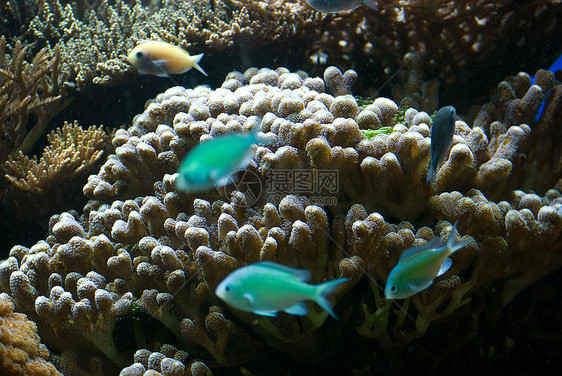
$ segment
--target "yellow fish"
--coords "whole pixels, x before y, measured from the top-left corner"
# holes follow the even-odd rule
[[[129,54],[127,60],[134,66],[140,74],[148,74],[162,77],[166,77],[172,74],[179,74],[184,73],[192,68],[196,69],[206,76],[206,73],[198,64],[204,54],[191,56],[188,52],[181,48],[162,41],[145,41],[137,45]]]

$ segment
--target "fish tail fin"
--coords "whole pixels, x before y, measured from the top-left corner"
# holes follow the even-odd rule
[[[327,298],[328,294],[329,295],[337,289],[340,285],[348,280],[347,278],[340,278],[340,279],[329,281],[321,284],[316,287],[316,295],[315,299],[316,303],[320,306],[334,318],[337,320],[338,318],[334,312],[332,308],[332,304],[330,302]]]
[[[427,176],[427,177],[426,181],[429,186],[433,180],[434,182],[436,178],[436,168],[435,168],[432,166],[430,166]]]
[[[374,10],[378,11],[379,10],[378,6],[377,1],[373,0],[363,0],[363,3]]]
[[[259,137],[258,135],[261,130],[261,124],[262,118],[259,118],[259,120],[256,125],[252,128],[251,133],[258,141]]]
[[[193,66],[195,69],[199,71],[206,76],[208,76],[208,75],[198,64],[204,55],[204,53],[203,53],[196,55],[192,56],[193,60]]]
[[[459,222],[455,222],[447,240],[447,245],[446,243],[448,254],[449,255],[450,255],[469,244],[471,240],[466,240],[458,242],[457,243],[456,237],[457,239],[457,223]]]

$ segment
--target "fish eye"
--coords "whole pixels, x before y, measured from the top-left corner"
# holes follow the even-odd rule
[[[143,57],[143,53],[140,51],[139,50],[136,54],[137,58],[141,58]]]
[[[229,292],[231,289],[230,285],[226,285],[225,287],[225,291]]]
[[[396,286],[392,285],[394,286],[391,286],[390,290],[391,292],[395,292],[397,290]]]

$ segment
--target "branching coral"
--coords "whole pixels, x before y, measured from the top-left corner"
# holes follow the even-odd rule
[[[239,1],[213,2],[203,0],[172,2],[161,8],[143,7],[140,1],[130,6],[126,0],[102,0],[93,12],[84,13],[75,5],[68,4],[64,6],[59,0],[42,0],[36,17],[30,23],[25,37],[59,46],[64,60],[63,70],[68,73],[68,79],[83,87],[92,84],[104,84],[120,82],[135,71],[126,61],[126,55],[139,41],[147,39],[162,39],[178,45],[191,51],[219,52],[228,49],[233,50],[235,45],[237,50],[242,46],[250,53],[255,47],[281,43],[297,38],[304,38],[322,24],[326,16],[312,10],[298,1],[288,2]]]
[[[29,63],[26,59],[30,48],[17,41],[11,51],[11,56],[7,51],[9,47],[4,35],[0,39],[0,162],[4,162],[10,154],[18,150],[28,152],[42,134],[50,119],[63,109],[68,102],[63,100],[61,87],[67,77],[60,71],[61,57],[60,51],[57,47],[51,52],[45,47],[37,53]]]
[[[173,6],[162,9],[150,19],[148,35],[172,38],[188,47],[200,48],[205,45],[215,52],[234,47],[251,49],[260,46],[265,46],[275,42],[286,41],[292,38],[301,38],[315,29],[327,16],[314,11],[300,1],[296,0],[288,1],[258,1],[236,0],[211,4],[206,1],[196,0],[191,3],[181,2]]]
[[[59,0],[41,0],[35,18],[30,22],[25,37],[31,40],[58,46],[64,58],[64,71],[69,73],[69,79],[80,86],[121,82],[134,71],[124,58],[136,42],[145,39],[163,39],[194,52],[204,52],[211,55],[234,57],[240,61],[262,59],[266,48],[278,59],[311,70],[323,70],[326,63],[351,67],[366,75],[374,70],[388,74],[399,67],[403,54],[419,52],[419,67],[445,82],[458,82],[460,78],[486,73],[488,61],[499,52],[506,55],[505,61],[529,65],[543,49],[537,49],[535,45],[548,46],[554,51],[561,46],[558,38],[562,25],[558,16],[560,5],[556,0],[533,0],[520,5],[506,0],[490,4],[484,1],[470,2],[465,0],[445,1],[408,1],[386,0],[378,2],[380,11],[362,7],[352,12],[344,12],[335,15],[317,12],[302,0],[280,1],[262,1],[236,0],[221,2],[201,0],[168,2],[162,7],[143,7],[141,2],[133,3],[123,0],[103,0],[89,13],[89,2],[66,2]],[[475,65],[482,67],[479,72],[473,71]],[[536,32],[539,24],[547,26]],[[525,50],[526,54],[518,55],[519,50]],[[506,68],[494,66],[495,70]],[[420,91],[432,90],[428,87]]]
[[[63,126],[52,132],[47,137],[49,144],[39,161],[26,157],[21,151],[14,158],[10,157],[3,167],[7,173],[6,178],[19,189],[36,194],[43,194],[59,188],[64,181],[88,172],[99,159],[104,151],[106,139],[106,134],[101,127],[90,126],[87,130],[83,130],[75,121],[73,125],[65,122]]]
[[[67,73],[68,79],[79,87],[87,86],[93,82],[106,82],[108,74],[121,78],[127,73],[128,69],[125,58],[134,45],[130,37],[147,23],[148,11],[143,8],[140,3],[130,6],[123,0],[111,1],[101,1],[94,11],[87,12],[81,16],[80,10],[70,4],[63,5],[57,0],[42,0],[40,4],[37,16],[30,22],[27,37],[42,43],[48,42],[59,47],[63,60],[62,70]]]
[[[19,1],[9,0],[0,1],[0,35],[18,35],[22,33],[31,19],[37,14],[39,3],[34,0],[25,0]]]
[[[423,363],[438,368],[440,359],[486,337],[482,327],[493,324],[517,293],[562,265],[562,195],[554,183],[547,192],[530,193],[506,188],[516,183],[517,174],[499,175],[506,184],[493,192],[504,200],[496,203],[487,196],[489,179],[498,179],[492,171],[482,182],[476,178],[495,154],[511,162],[513,156],[528,152],[527,160],[535,158],[522,137],[534,137],[537,131],[551,133],[558,123],[550,120],[560,109],[555,88],[559,83],[538,74],[537,87],[548,93],[546,118],[535,123],[515,116],[507,129],[486,124],[481,115],[473,127],[459,120],[451,155],[437,174],[437,187],[425,185],[431,120],[428,114],[410,107],[396,123],[397,104],[388,98],[378,98],[361,110],[341,79],[355,75],[331,68],[324,80],[299,72],[252,68],[243,73],[232,72],[219,89],[173,87],[150,102],[128,129],[116,132],[112,142],[116,149],[96,175],[92,175],[82,191],[90,199],[82,214],[67,212],[51,217],[48,237],[30,248],[15,246],[0,267],[0,290],[10,293],[17,309],[34,319],[46,344],[54,349],[98,356],[101,363],[122,367],[121,375],[162,374],[208,374],[214,366],[250,365],[268,351],[282,353],[301,368],[346,373],[351,369],[392,368],[397,358],[411,365],[426,356],[433,337],[440,338],[439,356]],[[262,259],[312,271],[312,284],[343,277],[350,280],[331,297],[341,321],[336,322],[312,303],[306,318],[283,314],[271,319],[225,307],[213,293],[218,283],[233,270]],[[249,167],[262,191],[240,183],[230,195],[220,188],[199,195],[174,189],[178,162],[199,142],[230,132],[248,132],[258,126],[271,143],[256,148],[255,163]],[[430,288],[400,303],[384,300],[381,289],[403,250],[439,237],[444,241],[457,220],[460,235],[471,243],[453,256],[453,267]],[[144,316],[128,346],[137,352],[131,359],[111,333],[140,311]],[[492,110],[488,103],[489,122],[504,122],[512,106],[536,109],[535,103],[505,102],[508,106]],[[392,132],[366,139],[357,124],[371,128],[392,127]],[[161,336],[155,339],[148,334],[155,324],[161,325]],[[170,347],[151,352],[161,342],[188,352],[189,356]],[[530,87],[518,89],[512,100],[524,98]],[[357,345],[342,349],[341,342],[329,338],[341,338]],[[324,92],[327,87],[344,95],[334,96]],[[336,360],[318,355],[340,353]],[[319,180],[329,171],[335,179]],[[334,200],[320,205],[320,199]]]
[[[43,134],[50,120],[62,110],[71,101],[64,97],[63,87],[67,77],[61,70],[62,59],[59,47],[52,49],[46,47],[40,50],[34,56],[30,57],[31,51],[30,46],[26,46],[18,40],[14,43],[13,47],[8,44],[6,39],[3,35],[0,39],[0,166],[4,166],[8,159],[17,158],[18,153],[28,153]],[[8,199],[9,182],[2,176],[0,180],[0,199],[3,203],[3,207],[17,206],[18,199]],[[18,213],[27,213],[24,209]],[[6,216],[4,210],[2,216]]]
[[[561,47],[557,36],[562,30],[560,15],[561,3],[555,0],[536,0],[520,3],[504,0],[494,2],[461,0],[416,0],[410,1],[378,0],[379,12],[366,9],[337,14],[323,29],[321,37],[314,42],[314,47],[326,55],[329,64],[352,67],[362,76],[370,73],[374,67],[384,68],[390,66],[398,69],[402,55],[411,52],[421,52],[420,65],[429,76],[438,78],[443,82],[451,83],[460,80],[479,80],[478,75],[485,76],[490,68],[501,70],[500,64],[530,63],[537,57],[544,58],[545,50],[550,48],[554,57]],[[550,61],[541,61],[546,66]],[[519,64],[515,69],[522,69]],[[492,58],[499,55],[501,59]]]
[[[5,208],[15,211],[19,220],[40,224],[46,222],[52,214],[66,208],[79,197],[74,197],[75,185],[80,186],[87,175],[100,159],[107,148],[107,136],[102,127],[92,126],[84,130],[75,122],[71,124],[65,122],[63,126],[50,133],[47,137],[49,143],[39,160],[34,156],[31,160],[20,151],[12,156],[3,164],[2,168],[9,183],[4,192],[5,196]]]
[[[531,85],[530,75],[522,73],[507,78],[499,84],[490,102],[483,105],[473,124],[489,135],[490,141],[487,148],[482,145],[480,155],[485,155],[487,150],[490,159],[481,166],[475,179],[476,186],[486,189],[490,193],[517,187],[536,189],[543,192],[557,184],[562,174],[562,151],[558,146],[562,141],[562,136],[558,129],[562,112],[560,104],[562,100],[562,84],[554,79],[554,75],[550,71],[540,70],[536,73],[535,85]],[[538,121],[534,120],[535,113],[543,100],[545,100],[545,109]],[[527,155],[534,155],[530,160],[519,152],[525,151]],[[490,179],[486,176],[490,173],[496,175],[497,179]],[[511,185],[506,184],[509,176]]]

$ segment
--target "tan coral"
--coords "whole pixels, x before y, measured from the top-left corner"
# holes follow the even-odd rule
[[[72,125],[66,121],[62,127],[50,133],[47,137],[49,144],[45,149],[40,159],[30,159],[20,152],[15,157],[8,160],[3,167],[7,173],[6,178],[19,189],[36,194],[43,194],[59,188],[64,181],[88,172],[99,159],[104,152],[106,139],[106,134],[101,127],[92,126],[84,131],[75,121]]]
[[[12,376],[23,376],[27,375],[48,376],[58,376],[62,375],[54,366],[52,363],[48,362],[49,352],[45,346],[40,343],[40,339],[37,333],[37,325],[32,321],[28,320],[24,314],[14,312],[14,306],[10,298],[7,294],[3,293],[0,296],[0,370],[3,375]]]
[[[39,11],[28,27],[28,34],[33,38],[42,42],[46,40],[60,48],[63,58],[63,71],[68,72],[68,79],[81,87],[110,84],[120,82],[134,74],[134,69],[126,60],[127,54],[139,41],[149,39],[164,40],[194,52],[205,49],[217,52],[230,49],[242,42],[248,46],[264,46],[302,36],[310,32],[328,16],[317,13],[299,1],[285,2],[258,2],[238,0],[225,3],[210,4],[206,1],[176,2],[158,7],[151,3],[149,7],[123,0],[112,1],[104,0],[87,14],[78,3],[64,6],[59,0],[42,0],[39,4]]]
[[[121,370],[120,376],[140,376],[144,375],[181,376],[185,375],[190,376],[209,376],[213,374],[206,365],[199,361],[193,360],[188,363],[189,354],[183,351],[180,351],[169,345],[163,345],[159,352],[152,352],[144,349],[136,351],[134,357],[134,364]]]
[[[357,79],[357,73],[352,70],[348,70],[343,73],[336,67],[330,66],[325,70],[323,78],[327,86],[335,96],[342,96],[351,93],[351,88],[355,83]]]
[[[531,87],[529,75],[524,73],[508,77],[498,85],[493,100],[483,106],[474,121],[473,132],[480,128],[487,134],[476,138],[469,145],[477,157],[481,164],[472,184],[493,197],[504,195],[519,185],[537,185],[537,189],[544,192],[555,185],[559,179],[562,167],[559,162],[561,154],[560,149],[553,146],[560,141],[560,134],[557,130],[556,116],[560,114],[561,83],[555,80],[551,72],[540,70],[536,72],[536,84]],[[537,108],[543,98],[546,99],[546,108],[537,123],[534,119]],[[522,153],[533,156],[533,158],[522,158]],[[487,141],[488,154],[484,149]]]
[[[64,348],[64,344],[72,343],[77,331],[88,342],[81,345],[85,348],[93,348],[106,356],[116,364],[123,364],[123,360],[117,351],[111,334],[117,317],[124,315],[130,308],[132,296],[128,293],[121,296],[113,292],[103,289],[105,281],[104,277],[96,278],[97,273],[91,272],[76,281],[76,296],[59,286],[55,286],[51,289],[49,297],[39,296],[35,302],[35,309],[37,313],[39,322],[51,322],[51,328],[44,328],[46,335],[53,339],[58,338],[57,342],[53,342],[51,346]]]
[[[233,364],[248,358],[231,358],[241,354],[224,354],[226,341],[232,334],[239,340],[247,336],[225,318],[226,314],[213,308],[203,321],[193,303],[202,301],[227,273],[248,262],[255,262],[257,257],[306,268],[313,271],[314,279],[320,281],[336,271],[356,282],[367,272],[372,289],[361,293],[374,297],[374,306],[364,303],[358,333],[385,346],[404,346],[433,328],[432,322],[443,319],[463,306],[470,305],[470,296],[476,288],[483,288],[491,282],[508,278],[505,287],[506,294],[513,293],[534,280],[535,272],[522,279],[503,267],[498,255],[510,249],[512,240],[517,245],[520,240],[508,236],[507,242],[496,234],[505,231],[502,218],[515,215],[513,222],[517,229],[507,231],[517,235],[534,224],[516,227],[518,215],[506,213],[503,207],[489,210],[481,197],[481,215],[467,199],[466,218],[456,218],[455,197],[450,212],[436,212],[437,216],[467,224],[461,231],[473,235],[476,241],[456,255],[452,270],[433,287],[404,303],[404,310],[413,305],[418,313],[412,329],[409,317],[399,310],[395,311],[382,299],[379,289],[403,250],[429,241],[435,233],[446,239],[450,222],[439,222],[435,230],[425,227],[417,229],[406,221],[396,226],[389,223],[378,213],[369,213],[360,205],[354,205],[345,216],[337,216],[330,229],[325,211],[291,195],[277,207],[270,204],[252,221],[257,228],[248,225],[248,209],[238,205],[244,201],[238,192],[238,198],[230,203],[219,202],[212,204],[199,200],[195,206],[198,214],[189,216],[184,213],[177,215],[170,239],[185,244],[190,241],[181,234],[192,226],[203,229],[221,221],[226,237],[218,243],[216,251],[201,245],[197,251],[197,266],[207,284],[189,283],[192,287],[181,291],[188,282],[181,276],[189,267],[188,254],[161,244],[153,238],[144,238],[139,245],[143,255],[134,274],[141,278],[125,277],[135,294],[142,294],[137,304],[142,310],[161,322],[177,336],[191,340],[208,350],[221,364]],[[92,272],[85,278],[77,278],[73,284],[76,289],[68,294],[60,287],[51,287],[51,299],[42,297],[37,300],[39,317],[45,317],[50,310],[42,307],[58,307],[52,314],[63,314],[67,306],[77,312],[91,306],[101,307],[102,296],[116,294],[116,285],[107,293],[97,287],[103,281]],[[292,342],[307,338],[306,347],[309,352],[312,344],[310,335],[321,326],[326,316],[312,310],[309,325],[305,325],[301,331],[292,330],[287,326],[293,317],[282,317],[278,323],[262,319],[256,322],[255,332],[299,360],[300,345],[297,350]],[[518,202],[544,221],[549,220],[558,235],[551,233],[555,245],[560,234],[562,223],[556,221],[556,208],[543,207],[540,199],[531,195],[518,195]],[[132,201],[115,206],[126,213],[134,213],[137,203]],[[535,253],[531,256],[540,264],[556,253]],[[103,350],[104,339],[80,332]],[[237,312],[238,319],[250,323],[253,315]],[[253,341],[245,342],[246,356],[256,349]],[[558,205],[559,197],[552,193],[549,197],[553,205]],[[76,294],[83,301],[74,303],[69,294]],[[486,228],[490,235],[482,235],[480,228]],[[181,320],[180,312],[191,312]],[[25,294],[17,293],[18,299],[26,299]],[[265,241],[255,234],[267,234]],[[174,300],[178,306],[172,311],[171,304]],[[141,367],[135,364],[125,372]],[[143,202],[154,202],[157,198],[151,198]],[[6,265],[5,273],[14,268]],[[71,280],[68,276],[64,283],[68,285]],[[503,304],[511,297],[506,295]],[[470,267],[476,261],[476,268]]]
[[[437,194],[425,182],[430,139],[430,115],[411,108],[401,120],[395,101],[380,97],[366,107],[382,124],[393,126],[393,133],[366,140],[356,121],[361,113],[349,97],[335,97],[323,91],[322,80],[281,68],[274,70],[254,68],[230,74],[219,90],[172,88],[151,101],[128,129],[117,132],[112,141],[117,151],[83,189],[90,199],[82,215],[64,214],[52,218],[48,238],[30,248],[14,247],[8,260],[0,264],[0,289],[9,291],[19,310],[35,317],[49,347],[93,353],[103,362],[124,366],[123,374],[162,373],[164,368],[206,373],[210,365],[230,366],[261,359],[264,344],[272,351],[283,353],[301,366],[330,368],[334,363],[313,355],[357,350],[370,368],[386,361],[372,356],[372,344],[397,357],[407,350],[417,360],[426,354],[425,347],[433,337],[446,338],[442,356],[450,356],[482,334],[479,328],[494,323],[507,303],[522,289],[560,267],[561,199],[558,189],[534,193],[512,190],[506,195],[507,186],[515,184],[513,173],[506,178],[500,193],[505,200],[495,203],[482,192],[468,189],[479,168],[491,160],[490,151],[516,163],[515,156],[526,148],[524,125],[499,128],[492,138],[488,128],[457,122],[453,149],[438,175],[437,190],[459,185],[459,191]],[[199,194],[175,190],[176,166],[195,144],[219,135],[251,129],[257,126],[272,143],[257,147],[255,162],[248,168],[266,188],[276,173],[337,171],[339,180],[335,186],[325,185],[311,191],[304,179],[287,192],[278,187],[256,198],[250,190],[213,190]],[[307,317],[298,317],[282,313],[273,319],[230,308],[213,294],[216,287],[230,272],[262,259],[311,270],[314,285],[342,277],[350,280],[329,298],[341,320],[337,323],[312,302]],[[403,250],[429,242],[436,235],[444,242],[456,220],[461,237],[471,242],[455,254],[452,268],[427,289],[399,304],[384,300],[382,287]],[[118,319],[127,320],[140,312],[161,325],[165,333],[198,357],[171,361],[174,352],[139,350],[133,359],[124,362],[110,333]],[[370,346],[343,350],[339,342],[325,340],[337,334]],[[336,204],[322,205],[318,199],[336,197]],[[488,120],[502,122],[494,110]],[[332,106],[340,108],[341,118],[331,112]],[[155,343],[136,343],[132,345],[146,348]],[[549,110],[557,110],[555,99]],[[140,335],[148,329],[136,328]],[[345,363],[342,368],[357,366]],[[523,96],[527,89],[517,90]]]
[[[137,117],[128,135],[123,132],[114,142],[118,142],[117,160],[111,156],[98,177],[92,177],[84,190],[88,196],[101,198],[126,193],[121,187],[138,192],[148,192],[147,180],[135,181],[135,171],[140,169],[158,172],[156,168],[150,168],[157,158],[169,151],[179,152],[183,155],[187,147],[203,137],[202,132],[223,132],[232,127],[250,128],[249,122],[255,124],[255,117],[232,114],[227,121],[218,115],[215,121],[210,110],[200,121],[213,125],[209,128],[198,126],[198,122],[192,122],[190,126],[195,132],[185,130],[182,124],[198,117],[192,110],[197,107],[198,113],[216,107],[214,96],[233,95],[243,103],[249,101],[253,109],[257,100],[270,105],[262,110],[272,112],[262,119],[262,129],[274,131],[285,143],[301,148],[315,136],[323,136],[329,143],[331,157],[321,163],[316,157],[313,167],[336,170],[343,175],[339,179],[344,182],[356,179],[360,162],[351,148],[364,138],[354,120],[358,115],[357,103],[348,96],[334,98],[329,95],[311,90],[302,83],[289,89],[282,86],[294,77],[296,83],[301,82],[299,76],[280,71],[270,75],[277,79],[277,86],[265,86],[261,84],[250,84],[244,92],[238,84],[234,92],[219,88],[213,93],[200,87],[192,90],[171,89],[151,103],[143,114]],[[274,168],[307,168],[311,162],[305,161],[297,163],[293,148],[280,148],[274,152],[259,151],[258,162],[264,166],[260,171],[265,176]],[[394,117],[398,108],[395,103],[388,99],[379,98],[373,102],[373,111],[379,113],[381,125],[388,126],[394,125]],[[152,157],[141,157],[142,139],[148,140],[158,136],[162,139],[166,132],[166,143],[149,141],[155,151],[151,153]],[[406,179],[416,179],[416,174],[420,174],[420,183],[425,150],[415,161],[419,164],[406,174]],[[155,129],[155,122],[170,121],[174,117],[174,130],[170,126],[165,132]],[[256,75],[265,75],[267,70],[255,71],[250,70],[240,79],[252,81]],[[321,112],[325,112],[321,122],[330,124],[323,126],[312,120]],[[420,200],[419,205],[413,207],[407,216],[414,215],[423,205]],[[323,153],[314,150],[312,144],[307,149],[311,157]],[[188,115],[177,112],[184,104],[189,108]],[[386,197],[375,197],[375,202],[384,202]],[[404,158],[414,151],[404,150]],[[363,194],[352,191],[348,194],[357,196]],[[398,148],[407,146],[408,142],[398,144]],[[304,105],[311,112],[306,116]],[[228,81],[236,80],[233,75]],[[392,210],[398,215],[398,208]],[[292,125],[302,123],[302,127]],[[179,149],[174,145],[183,145]],[[298,112],[298,117],[291,117]],[[399,184],[397,179],[392,184]],[[145,187],[138,187],[141,182]],[[163,130],[163,125],[157,127]],[[342,117],[349,119],[336,119]]]
[[[66,78],[65,74],[61,72],[61,55],[59,47],[50,52],[47,48],[41,49],[28,63],[29,46],[24,46],[19,40],[15,43],[10,54],[6,53],[9,46],[6,39],[3,35],[0,39],[0,107],[0,133],[1,139],[0,150],[0,163],[4,162],[8,156],[19,150],[27,153],[33,146],[44,131],[50,120],[63,109],[70,102],[63,99],[63,93],[62,86]]]
[[[427,165],[430,118],[428,114],[412,109],[407,111],[404,124],[394,124],[398,107],[391,99],[379,98],[359,113],[356,102],[345,96],[336,97],[307,88],[298,74],[289,74],[284,68],[275,71],[250,69],[244,74],[233,74],[224,82],[238,82],[233,91],[222,88],[212,92],[204,88],[189,89],[173,88],[156,98],[135,121],[131,130],[121,132],[114,142],[117,146],[117,158],[111,157],[97,177],[90,177],[90,183],[83,189],[87,196],[107,199],[125,194],[149,192],[151,188],[147,183],[157,180],[160,175],[153,165],[165,166],[163,172],[168,173],[194,143],[211,135],[252,127],[259,121],[251,114],[268,112],[261,120],[262,131],[274,133],[285,146],[257,148],[257,160],[262,181],[270,179],[272,170],[317,168],[330,169],[337,173],[341,189],[336,198],[344,202],[358,199],[386,213],[402,218],[415,218],[424,209],[424,198],[433,191],[423,183]],[[503,195],[512,186],[511,167],[513,163],[518,163],[520,152],[529,146],[527,139],[536,137],[525,124],[520,124],[504,130],[499,122],[493,123],[488,134],[480,116],[473,128],[461,121],[457,123],[457,138],[448,159],[439,171],[436,186],[438,192],[475,186],[488,194]],[[357,122],[372,127],[395,126],[392,135],[381,135],[369,142],[364,142]],[[232,97],[240,106],[238,112],[248,103],[248,115],[214,113],[220,109],[227,111],[219,98]],[[135,177],[138,169],[150,170],[151,179],[138,181]],[[283,85],[294,78],[296,87],[282,89]],[[299,151],[305,148],[310,160],[299,158]],[[354,184],[358,179],[371,184]],[[549,80],[545,77],[539,83],[544,81],[547,89]],[[530,103],[527,111],[532,111],[535,105]]]
[[[330,63],[341,67],[353,65],[360,77],[367,77],[372,74],[374,67],[381,71],[390,67],[385,73],[389,76],[402,65],[402,56],[412,51],[421,51],[418,72],[426,72],[446,83],[462,80],[476,81],[488,69],[500,69],[503,65],[518,59],[516,51],[524,45],[532,47],[537,44],[546,43],[545,38],[554,42],[562,26],[555,14],[560,11],[560,4],[555,0],[535,0],[526,2],[523,7],[516,6],[509,0],[496,1],[492,4],[483,2],[475,3],[467,0],[447,1],[414,1],[378,0],[377,4],[380,11],[373,11],[365,7],[353,12],[342,12],[326,21],[327,25],[319,39],[314,41],[312,50],[316,55],[327,54]],[[406,104],[420,106],[419,110],[433,111],[436,102],[430,99],[427,104],[417,99]],[[539,32],[539,25],[549,25],[549,36]],[[547,59],[543,51],[533,52],[535,59]],[[419,87],[415,90],[407,90],[408,93],[425,92]],[[521,41],[516,35],[525,35],[525,42]],[[502,51],[502,59],[496,59],[498,51]],[[473,66],[479,66],[479,70],[474,71]],[[359,60],[362,64],[352,65]],[[550,59],[541,63],[547,65]],[[429,93],[436,90],[428,88]],[[452,56],[449,51],[456,51]]]
[[[477,266],[473,273],[474,283],[487,283],[491,280],[502,279],[506,280],[502,292],[502,304],[507,304],[520,290],[529,285],[542,276],[558,268],[561,261],[556,255],[560,250],[560,245],[562,217],[558,211],[560,193],[554,190],[547,196],[542,198],[536,195],[526,194],[520,191],[513,191],[514,200],[513,204],[503,201],[497,204],[490,202],[478,190],[471,190],[465,198],[459,192],[446,193],[432,197],[429,202],[430,211],[451,221],[462,221],[466,227],[461,229],[474,236],[487,236],[493,238],[483,243]],[[495,250],[490,242],[494,238],[506,244]],[[514,266],[513,258],[527,261],[518,268]],[[538,255],[534,249],[540,240],[542,251]],[[493,259],[495,263],[486,263],[485,259]]]
[[[192,320],[187,318],[182,320],[181,325],[181,333],[187,339],[194,342],[203,347],[210,352],[216,361],[222,364],[234,364],[241,363],[253,356],[255,351],[258,351],[259,346],[247,333],[242,330],[233,322],[226,318],[221,308],[213,306],[209,308],[209,313],[205,315],[203,319],[199,318]],[[235,341],[247,352],[230,352],[227,345],[231,341]]]

